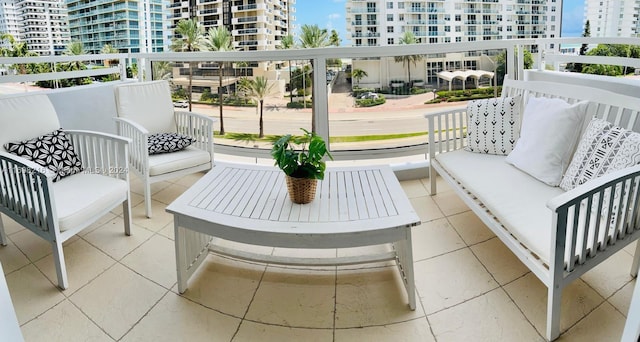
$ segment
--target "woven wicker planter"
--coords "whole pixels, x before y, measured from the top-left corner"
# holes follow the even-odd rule
[[[316,191],[317,179],[300,178],[296,178],[285,175],[289,196],[292,202],[299,204],[303,204],[310,203],[314,199]]]

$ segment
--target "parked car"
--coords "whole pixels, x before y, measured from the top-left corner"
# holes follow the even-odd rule
[[[186,100],[181,100],[173,102],[173,106],[177,108],[188,108],[188,101]]]
[[[367,92],[360,94],[358,98],[361,99],[372,99],[376,100],[379,99],[379,95],[377,93],[371,92]]]

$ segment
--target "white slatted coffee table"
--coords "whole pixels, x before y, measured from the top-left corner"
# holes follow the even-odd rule
[[[253,165],[218,164],[165,209],[174,215],[178,288],[180,293],[187,291],[187,282],[204,259],[209,251],[242,259],[278,264],[299,265],[346,265],[395,260],[407,290],[410,308],[415,310],[415,294],[411,237],[411,227],[420,224],[420,220],[391,169],[386,166],[335,168],[329,168],[325,174],[325,179],[319,182],[316,196],[313,202],[303,205],[292,203],[288,196],[283,173],[277,168]],[[390,244],[391,248],[383,253],[331,258],[299,258],[257,254],[216,245],[217,238],[253,245],[293,248],[341,248]]]

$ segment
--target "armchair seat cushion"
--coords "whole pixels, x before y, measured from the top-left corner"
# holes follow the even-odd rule
[[[52,191],[52,195],[55,200],[60,231],[64,231],[70,228],[76,227],[84,222],[88,223],[94,221],[96,217],[103,215],[105,210],[111,209],[127,198],[128,188],[128,183],[123,180],[97,174],[88,174],[82,173],[67,177],[53,184]]]
[[[211,163],[211,155],[206,151],[199,149],[194,146],[190,146],[182,150],[174,152],[151,155],[149,157],[149,176],[155,176],[190,168],[201,165]]]

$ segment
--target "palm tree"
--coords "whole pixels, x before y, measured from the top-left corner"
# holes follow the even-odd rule
[[[365,71],[361,69],[354,69],[352,72],[352,79],[353,77],[356,81],[356,85],[359,86],[359,82],[363,77],[367,77],[368,75],[369,74]]]
[[[273,90],[273,83],[269,84],[267,79],[263,76],[259,76],[254,79],[251,79],[244,77],[240,80],[240,88],[245,91],[247,95],[259,103],[259,138],[264,138],[263,119],[263,109],[264,101],[266,97],[272,94]]]
[[[282,49],[290,49],[294,47],[294,40],[293,36],[289,34],[285,36],[281,39],[280,44],[277,48]],[[291,60],[288,61],[289,77],[290,102],[291,104],[293,101],[293,89],[291,63],[292,65]]]
[[[7,33],[0,34],[0,41],[6,41],[12,46],[9,48],[2,48],[0,51],[0,55],[6,57],[19,57],[38,56],[38,54],[34,52],[29,51],[26,42],[20,42],[16,41],[12,35]],[[12,65],[11,68],[16,71],[20,74],[27,74],[28,68],[32,69],[35,68],[35,64],[31,63],[28,66],[24,64]]]
[[[184,19],[179,21],[176,27],[175,32],[178,38],[174,38],[171,47],[173,51],[182,51],[191,52],[200,50],[204,41],[204,29],[201,27],[196,19]],[[193,62],[189,62],[188,96],[189,110],[190,112],[192,109],[192,90],[193,68]]]
[[[205,45],[209,51],[233,51],[232,38],[231,34],[224,25],[219,27],[213,27],[209,29]],[[218,98],[219,106],[220,128],[220,135],[224,135],[223,106],[223,92],[222,94],[223,85],[222,81],[223,77],[224,62],[219,62],[219,77]]]
[[[154,61],[152,64],[152,71],[153,79],[156,80],[167,80],[171,78],[172,74],[172,70],[171,63],[167,61]]]
[[[329,45],[328,33],[326,29],[320,29],[318,25],[311,25],[305,24],[301,26],[301,33],[299,39],[301,48],[316,48],[325,47]],[[315,132],[315,110],[312,106],[312,132]],[[311,60],[311,66],[313,70],[313,60]]]
[[[118,49],[109,44],[104,44],[100,51],[101,54],[115,54],[120,53]],[[105,66],[109,66],[112,64],[116,64],[120,61],[116,60],[105,60]]]
[[[417,62],[423,59],[423,55],[406,55],[402,56],[398,56],[394,57],[395,62],[402,62],[404,67],[406,65],[408,73],[408,81],[410,85],[411,80],[410,65],[412,64],[416,65]],[[401,44],[417,44],[417,39],[414,34],[410,31],[405,31],[403,35],[398,42]]]
[[[72,41],[67,45],[63,55],[72,56],[76,56],[88,54],[84,49],[82,41]],[[80,60],[76,61],[71,61],[62,65],[69,71],[82,70],[87,69],[84,62]],[[77,85],[83,84],[83,77],[73,79],[73,82]]]

